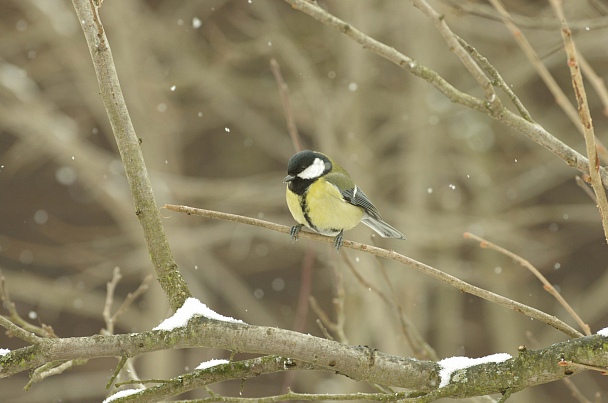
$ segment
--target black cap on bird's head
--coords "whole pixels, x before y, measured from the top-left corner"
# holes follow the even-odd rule
[[[313,181],[326,174],[332,170],[332,163],[328,157],[318,152],[308,150],[304,150],[292,156],[288,163],[288,175],[285,177],[284,182],[291,182],[297,179],[301,179],[307,181]]]

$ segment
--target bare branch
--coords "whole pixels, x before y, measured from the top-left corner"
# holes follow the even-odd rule
[[[101,94],[115,137],[130,187],[135,207],[135,215],[139,218],[150,255],[160,284],[166,294],[171,306],[176,311],[191,294],[174,261],[155,201],[146,166],[140,148],[141,139],[137,137],[124,99],[107,37],[98,14],[98,7],[90,0],[72,0],[73,5],[86,38],[95,69]]]
[[[464,66],[475,79],[485,92],[486,99],[490,105],[490,108],[495,111],[502,109],[502,104],[495,92],[492,83],[485,74],[482,69],[465,49],[460,42],[458,37],[453,33],[445,21],[445,17],[441,15],[425,0],[412,0],[414,6],[420,10],[431,19],[448,45],[450,50],[455,53]]]
[[[462,369],[458,377],[451,377],[449,385],[438,389],[440,365],[435,362],[388,355],[363,346],[352,346],[287,330],[268,327],[225,322],[195,317],[185,326],[169,331],[152,331],[143,333],[58,339],[54,338],[42,339],[38,347],[31,346],[16,350],[0,357],[0,378],[43,365],[47,362],[125,355],[134,356],[148,352],[179,348],[204,347],[259,354],[277,354],[281,357],[291,357],[293,365],[273,366],[274,370],[298,369],[298,360],[304,363],[302,369],[312,368],[341,374],[356,380],[372,382],[415,390],[419,396],[426,395],[433,398],[448,396],[468,397],[501,392],[507,389],[517,391],[530,386],[557,380],[568,375],[594,368],[608,367],[608,355],[601,353],[607,339],[599,335],[588,336],[555,344],[541,350],[520,349],[520,356],[503,362],[478,365]],[[207,384],[259,375],[265,372],[233,361],[225,367],[226,371],[213,371],[206,380]],[[517,377],[499,376],[505,373],[517,373]],[[276,361],[276,356],[261,358]],[[186,382],[186,376],[182,375],[179,382]],[[576,364],[584,362],[586,366]]]
[[[283,78],[279,63],[273,58],[270,62],[270,67],[278,86],[281,97],[284,112],[287,122],[288,131],[296,152],[302,151],[302,148],[300,138],[295,122],[295,118],[292,111],[289,99],[289,94],[288,87]]]
[[[568,66],[570,70],[573,87],[578,106],[578,112],[582,126],[586,147],[587,154],[589,161],[589,173],[591,180],[591,184],[595,193],[604,231],[605,238],[608,242],[608,200],[599,171],[600,163],[594,130],[590,113],[585,89],[582,76],[579,65],[576,48],[562,7],[561,0],[549,0],[552,6],[561,23],[562,28],[561,31],[565,49],[568,56]]]
[[[479,65],[482,68],[493,78],[494,82],[493,84],[502,90],[507,95],[518,111],[521,116],[528,121],[532,122],[533,120],[530,114],[521,101],[515,94],[508,84],[504,80],[501,75],[491,63],[473,47],[461,38],[457,37],[460,43],[471,55]]]
[[[18,326],[12,322],[8,319],[1,315],[0,316],[0,326],[4,327],[8,331],[13,335],[21,339],[30,343],[35,344],[39,342],[42,339],[33,333],[29,332]]]
[[[361,45],[366,49],[384,58],[426,81],[438,90],[453,102],[483,113],[519,132],[556,155],[568,165],[577,169],[582,172],[588,172],[589,166],[588,159],[552,135],[537,123],[529,121],[513,113],[504,107],[499,110],[492,110],[486,102],[456,89],[436,72],[401,53],[395,49],[372,38],[324,10],[315,3],[304,0],[284,0],[293,7],[309,15],[318,21],[346,35]],[[603,167],[599,167],[604,186],[608,186],[608,171]]]
[[[111,314],[111,308],[112,308],[115,289],[122,276],[120,273],[120,269],[117,265],[113,271],[113,275],[111,281],[108,282],[106,286],[107,289],[106,294],[106,299],[102,315],[106,324],[106,330],[107,334],[114,334],[114,322],[113,318]]]
[[[117,319],[126,312],[133,302],[140,296],[147,291],[149,287],[149,283],[153,280],[154,276],[152,274],[148,274],[144,279],[137,289],[133,292],[128,293],[126,298],[117,310],[111,317],[112,323],[116,323]]]
[[[40,326],[33,325],[21,317],[17,311],[15,305],[11,300],[5,277],[0,274],[0,300],[9,312],[9,318],[6,319],[16,326],[8,330],[8,332],[24,340],[32,342],[31,340],[37,340],[35,339],[28,340],[23,337],[37,336],[44,337],[57,337],[52,327],[48,325],[43,324]],[[16,333],[15,334],[16,329],[21,329]]]
[[[579,117],[575,109],[566,95],[532,46],[523,33],[513,22],[511,16],[505,8],[500,0],[489,0],[496,9],[500,15],[506,27],[510,30],[513,37],[522,50],[545,84],[555,98],[556,103],[560,106],[579,132],[584,135],[584,131],[580,123]],[[608,153],[602,145],[603,155],[604,159],[608,160]]]
[[[462,291],[476,296],[541,321],[555,328],[572,337],[582,337],[582,334],[554,316],[545,313],[536,309],[467,283],[442,271],[395,252],[365,244],[344,240],[343,246],[352,249],[362,251],[378,257],[396,261],[450,285]],[[165,204],[163,208],[192,215],[198,215],[210,218],[225,220],[256,226],[287,234],[291,233],[289,227],[261,220],[225,213],[182,206]],[[301,231],[299,237],[332,244],[333,238],[310,232]]]

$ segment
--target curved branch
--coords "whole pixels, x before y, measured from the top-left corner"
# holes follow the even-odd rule
[[[439,389],[441,362],[425,361],[385,354],[368,347],[346,345],[333,341],[282,329],[218,321],[198,317],[190,320],[187,326],[168,331],[150,331],[146,333],[52,339],[43,339],[37,345],[18,349],[0,357],[0,378],[37,367],[47,362],[115,356],[134,356],[144,353],[175,348],[193,348],[198,347],[215,348],[246,353],[271,354],[304,361],[303,369],[310,369],[308,364],[312,364],[315,369],[329,371],[348,376],[353,379],[415,390],[420,396],[428,395],[420,401],[430,401],[442,396],[469,397],[501,392],[508,390],[515,392],[530,386],[551,382],[572,374],[586,370],[588,366],[608,368],[608,338],[598,335],[589,336],[554,344],[547,348],[539,350],[527,350],[521,346],[519,356],[499,363],[494,362],[463,368],[451,374],[448,385]],[[247,368],[237,362],[227,366],[216,374],[212,381],[217,382],[262,374],[258,368]],[[276,367],[270,366],[269,371],[276,372]]]
[[[344,240],[342,246],[369,253],[375,256],[399,262],[427,275],[444,282],[460,290],[521,313],[532,318],[539,320],[561,331],[571,337],[580,337],[584,335],[554,316],[548,314],[518,302],[470,284],[435,268],[395,252],[365,244]],[[260,227],[287,234],[291,233],[289,227],[257,219],[231,214],[183,206],[165,204],[163,207],[169,210],[185,213],[191,215],[198,215],[211,218],[237,222]],[[310,232],[301,231],[298,237],[328,243],[333,243],[333,238]]]
[[[171,308],[177,310],[191,294],[174,261],[167,238],[161,223],[161,216],[157,209],[147,170],[140,147],[141,140],[136,135],[121,89],[111,51],[104,29],[98,14],[98,9],[92,0],[72,0],[76,12],[86,38],[100,88],[100,93],[109,118],[126,173],[134,203],[135,213],[141,224],[149,253],[156,271],[158,280],[168,298]]]
[[[256,353],[285,356],[309,362],[325,370],[339,373],[355,379],[421,390],[430,390],[439,385],[437,364],[430,361],[421,361],[380,353],[368,347],[346,345],[333,341],[282,329],[218,321],[204,318],[192,319],[187,326],[170,331],[152,331],[136,334],[80,337],[56,339],[44,339],[35,345],[16,350],[0,358],[0,378],[37,367],[49,361],[64,361],[77,358],[85,359],[114,356],[134,356],[144,353],[175,348],[189,348],[200,347],[215,348],[246,353]]]

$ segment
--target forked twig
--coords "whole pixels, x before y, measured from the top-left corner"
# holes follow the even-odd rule
[[[114,299],[115,288],[122,278],[119,267],[114,267],[112,280],[107,283],[106,299],[103,311],[103,317],[106,324],[106,329],[102,332],[105,334],[114,334],[114,326],[118,318],[127,311],[127,310],[135,300],[147,290],[154,276],[151,274],[147,275],[142,282],[134,292],[130,292],[115,313],[111,314],[112,307]]]
[[[17,311],[14,302],[11,301],[5,277],[0,274],[0,300],[9,313],[8,319],[14,326],[10,329],[5,326],[9,333],[29,342],[33,343],[37,340],[36,335],[42,337],[52,337],[56,338],[57,336],[51,326],[43,324],[40,326],[33,325],[21,317]]]
[[[506,94],[518,111],[521,117],[530,122],[534,122],[529,112],[508,84],[504,80],[502,76],[492,64],[472,46],[463,39],[457,36],[459,42],[469,53],[473,57],[477,63],[493,80],[493,85],[501,89]]]
[[[452,52],[454,52],[461,62],[485,92],[485,96],[490,105],[492,110],[499,111],[502,107],[501,101],[494,91],[492,83],[483,70],[460,42],[458,37],[453,33],[447,24],[444,17],[440,14],[425,0],[412,0],[414,6],[420,10],[431,19],[447,44]]]

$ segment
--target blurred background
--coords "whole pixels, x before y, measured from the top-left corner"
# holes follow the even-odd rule
[[[484,115],[453,104],[431,86],[279,0],[107,1],[100,12],[112,49],[122,87],[143,151],[158,205],[180,204],[259,218],[290,226],[295,224],[285,205],[283,180],[288,159],[294,152],[270,59],[277,59],[289,88],[291,105],[304,147],[327,153],[347,169],[389,222],[407,235],[407,241],[379,239],[365,225],[349,231],[344,238],[392,249],[477,285],[555,315],[576,327],[573,321],[532,275],[514,261],[461,236],[468,230],[517,253],[544,273],[595,332],[608,325],[608,252],[595,203],[575,181],[576,171],[530,140]],[[0,269],[18,313],[32,323],[51,325],[59,337],[86,336],[100,333],[107,283],[118,265],[123,276],[116,291],[114,310],[153,271],[99,91],[87,46],[70,0],[10,0],[0,3]],[[334,322],[342,301],[346,341],[402,356],[417,356],[402,328],[400,311],[440,358],[458,355],[477,357],[499,352],[517,354],[517,346],[545,347],[568,338],[549,326],[461,292],[405,267],[346,249],[339,255],[328,245],[301,240],[293,244],[288,236],[253,227],[163,211],[164,223],[177,263],[193,294],[217,312],[254,324],[293,329],[323,337],[307,299],[312,296]],[[584,154],[583,138],[561,110],[494,11],[485,1],[432,1],[454,31],[490,60],[541,125],[573,148]],[[433,69],[462,91],[484,95],[447,46],[430,20],[406,1],[357,2],[335,0],[319,4],[355,27]],[[100,401],[117,359],[97,359],[24,390],[28,373],[0,381],[3,402]],[[571,86],[557,22],[547,2],[512,1],[505,5],[572,102]],[[608,2],[589,0],[565,4],[578,48],[602,79],[608,74]],[[283,394],[287,386],[301,393],[342,393],[373,390],[370,386],[326,373],[271,374],[243,383],[243,397]],[[140,378],[170,378],[191,370],[204,360],[229,357],[230,352],[199,349],[153,353],[134,359]],[[172,313],[157,282],[117,322],[116,333],[148,331]],[[516,393],[509,402],[579,402],[562,381]],[[570,378],[590,401],[608,401],[606,382],[595,372]],[[605,141],[607,119],[596,92],[587,87],[597,136]],[[239,396],[240,381],[211,386],[216,393]],[[25,344],[0,332],[0,348],[17,349]],[[183,398],[206,397],[196,390]]]

